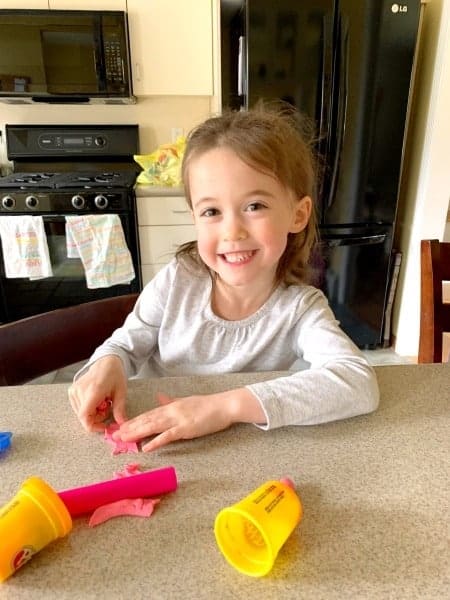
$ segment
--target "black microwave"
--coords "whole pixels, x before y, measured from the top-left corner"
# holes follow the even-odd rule
[[[60,103],[131,103],[135,101],[132,92],[130,58],[127,17],[126,12],[116,11],[40,10],[12,10],[2,9],[0,13],[0,101],[12,103],[37,102]]]

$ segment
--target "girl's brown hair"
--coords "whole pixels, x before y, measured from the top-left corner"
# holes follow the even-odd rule
[[[189,167],[192,161],[206,152],[218,147],[225,147],[231,149],[246,163],[253,168],[275,177],[286,187],[292,190],[298,199],[309,195],[313,200],[313,207],[316,180],[314,156],[312,150],[311,126],[291,105],[259,103],[256,107],[248,111],[226,111],[222,115],[210,118],[192,130],[189,135],[182,164],[182,178],[187,202],[192,210],[192,203],[189,182]],[[286,249],[279,262],[277,269],[277,283],[296,284],[309,279],[308,261],[317,237],[317,222],[314,207],[306,228],[297,234],[289,233]],[[177,258],[187,256],[207,269],[199,255],[196,241],[181,246],[177,252]]]

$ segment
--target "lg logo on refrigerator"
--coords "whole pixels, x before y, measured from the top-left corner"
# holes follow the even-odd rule
[[[400,13],[405,13],[409,10],[408,9],[407,5],[394,3],[391,7],[392,14],[393,13],[395,14]]]

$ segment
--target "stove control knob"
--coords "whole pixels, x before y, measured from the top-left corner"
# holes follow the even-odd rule
[[[108,199],[103,195],[97,195],[94,200],[96,208],[103,209],[107,208],[108,204]]]
[[[74,195],[72,198],[71,202],[73,207],[77,209],[83,209],[85,205],[85,200],[83,196],[79,195]]]
[[[25,202],[26,206],[31,209],[35,208],[38,206],[39,202],[38,198],[32,195],[26,197]]]
[[[3,197],[1,203],[2,203],[2,207],[8,210],[10,210],[14,208],[16,203],[14,198],[11,196],[7,195]]]
[[[104,147],[106,144],[106,139],[102,136],[96,136],[94,140],[94,144],[98,147]]]

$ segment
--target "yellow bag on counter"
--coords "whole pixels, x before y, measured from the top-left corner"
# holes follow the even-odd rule
[[[160,186],[181,186],[181,165],[186,143],[186,137],[180,136],[174,143],[160,145],[153,153],[146,155],[134,155],[134,160],[144,169],[139,174],[136,181],[138,184],[142,184]]]

